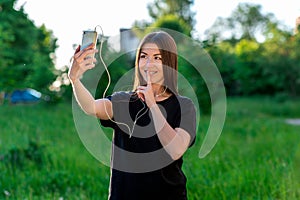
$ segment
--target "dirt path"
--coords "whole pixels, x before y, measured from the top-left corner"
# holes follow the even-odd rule
[[[285,121],[287,124],[296,125],[300,126],[300,118],[296,118],[294,119],[286,119]]]

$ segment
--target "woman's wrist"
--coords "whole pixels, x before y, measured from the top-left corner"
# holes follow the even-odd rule
[[[157,104],[155,103],[153,103],[153,104],[149,106],[150,111],[151,110],[156,109],[158,108],[159,110],[159,108]]]
[[[158,105],[159,104],[153,103],[149,108],[150,112],[151,112],[153,117],[156,117],[160,115],[161,113],[161,111]]]
[[[73,77],[69,77],[69,79],[72,85],[73,84],[74,84],[79,81],[79,78]]]
[[[165,126],[167,122],[166,119],[161,112],[160,108],[159,108],[158,104],[155,103],[150,106],[152,107],[149,107],[150,111],[152,115],[155,127],[156,132],[159,133],[162,131]]]

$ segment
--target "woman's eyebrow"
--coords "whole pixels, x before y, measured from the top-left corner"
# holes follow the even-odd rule
[[[156,53],[158,54],[154,54],[154,56],[161,56],[161,53]],[[146,52],[141,51],[140,53],[143,54],[148,55]]]

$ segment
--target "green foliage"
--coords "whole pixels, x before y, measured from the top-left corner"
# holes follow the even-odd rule
[[[206,115],[210,114],[211,110],[211,104],[213,93],[211,96],[208,90],[206,81],[198,69],[202,67],[203,69],[207,67],[208,68],[215,63],[211,61],[209,56],[203,48],[199,48],[200,43],[193,43],[195,44],[189,43],[195,46],[187,46],[184,42],[178,43],[178,74],[186,79],[191,86],[196,95],[200,109],[201,114]],[[178,92],[185,95],[186,90],[182,84],[184,83],[179,82],[178,85],[179,89],[182,88],[182,91]],[[184,55],[189,55],[188,61],[184,56]],[[190,96],[187,93],[186,96]],[[193,49],[193,51],[190,50]],[[210,77],[205,77],[208,78]]]
[[[239,30],[241,30],[242,33],[240,37],[242,39],[252,40],[255,39],[255,33],[256,35],[258,31],[263,31],[265,27],[268,23],[272,16],[272,14],[265,14],[267,15],[262,14],[261,9],[262,9],[261,5],[257,5],[248,3],[240,3],[237,8],[233,11],[232,16],[229,20],[234,29]]]
[[[223,18],[219,17],[214,23],[211,28],[209,28],[206,32],[208,38],[207,39],[211,41],[217,40],[220,41],[228,39],[234,41],[243,39],[252,40],[256,40],[257,35],[263,33],[270,22],[274,21],[274,17],[271,13],[262,14],[261,9],[261,5],[254,4],[248,3],[239,3],[238,8],[234,9],[231,15],[227,18]]]
[[[272,29],[272,37],[269,37],[263,45],[264,51],[263,56],[264,60],[263,64],[270,66],[265,68],[264,73],[269,77],[273,77],[270,81],[272,85],[275,85],[278,89],[278,91],[286,93],[292,96],[300,96],[300,89],[299,91],[300,84],[300,66],[299,61],[300,55],[299,51],[300,43],[300,34],[292,35],[282,31]]]
[[[298,60],[298,46],[295,45],[296,37],[287,37],[285,42],[282,42],[279,46],[277,41],[267,41],[263,43],[259,43],[252,41],[242,40],[234,45],[227,42],[223,42],[216,46],[207,48],[208,51],[219,69],[229,95],[267,95],[294,96],[299,96],[299,81],[300,69]]]
[[[148,22],[144,20],[140,21],[135,21],[133,26],[136,28],[159,27],[178,31],[190,36],[194,28],[195,23],[194,19],[195,13],[191,11],[191,7],[195,1],[191,0],[181,0],[177,1],[163,0],[155,0],[147,5],[150,17],[152,18],[152,22]]]
[[[148,7],[149,14],[155,22],[156,21],[164,16],[173,15],[174,15],[184,22],[190,31],[193,30],[194,25],[195,23],[194,19],[195,13],[191,11],[191,7],[195,1],[191,0],[179,0],[175,1],[169,0],[156,0],[153,2],[148,4],[147,9]]]
[[[263,93],[268,91],[264,91],[264,80],[265,82],[262,72],[261,74],[262,69],[259,66],[257,60],[260,54],[260,46],[257,42],[244,39],[238,42],[235,46],[235,53],[237,57],[239,60],[239,65],[236,66],[235,71],[235,77],[237,77],[238,83],[240,88],[239,90],[240,94],[247,95],[258,93],[262,92]]]
[[[216,46],[212,46],[205,49],[208,51],[214,62],[218,68],[220,73],[221,73],[227,95],[231,95],[229,96],[240,94],[240,88],[235,73],[237,66],[240,66],[240,62],[238,58],[235,53],[235,50],[232,45],[228,42],[223,42]]]
[[[148,7],[149,15],[155,20],[156,20],[163,16],[171,14],[177,16],[181,19],[191,27],[195,26],[194,25],[194,20],[195,12],[192,12],[190,9],[194,2],[193,0],[180,0],[176,1],[168,0],[156,0],[153,2],[148,4],[147,9]]]
[[[0,59],[0,75],[1,73],[0,86],[1,90],[9,92],[16,88],[25,88],[30,87],[42,91],[42,92],[47,91],[49,86],[55,78],[54,69],[54,65],[51,56],[54,52],[56,48],[56,40],[53,36],[51,31],[47,30],[45,26],[37,27],[33,23],[24,12],[23,7],[19,10],[15,10],[14,7],[16,0],[8,0],[0,2],[1,13],[0,18],[1,23],[0,26],[0,48],[1,52]]]
[[[176,31],[184,34],[188,36],[190,36],[191,31],[191,27],[187,26],[189,25],[185,23],[184,20],[183,20],[177,16],[173,14],[169,14],[169,15],[162,16],[161,18],[157,19],[157,21],[151,25],[154,27],[156,27],[170,29],[174,31]]]
[[[210,54],[221,72],[225,85],[229,95],[274,95],[280,102],[290,97],[299,96],[300,81],[299,48],[299,34],[292,35],[291,31],[280,29],[281,24],[274,19],[272,14],[268,14],[264,15],[260,13],[261,6],[257,5],[245,4],[240,4],[230,17],[226,19],[219,18],[217,21],[220,26],[213,26],[209,33],[213,34],[203,43]],[[223,32],[232,32],[232,38],[227,39],[223,38]],[[265,41],[258,42],[255,36],[258,34],[264,36]],[[240,32],[243,33],[238,37],[233,33]]]
[[[115,91],[132,91],[133,87],[135,60],[135,51],[127,52],[120,51],[118,52],[110,48],[107,41],[103,43],[102,50],[102,57],[106,66],[105,67],[101,61],[100,56],[101,55],[97,54],[95,56],[98,62],[96,64],[95,68],[86,72],[83,77],[82,81],[89,90],[95,90],[95,98],[102,98],[105,91],[105,96],[110,95]],[[125,78],[125,82],[120,84],[120,82]],[[106,68],[107,66],[108,74],[105,68]],[[109,83],[109,77],[110,79],[110,86]]]
[[[120,55],[115,53],[112,53],[111,57],[115,57],[115,59],[108,65],[109,75],[111,79],[111,83],[105,94],[105,96],[112,94],[115,91],[132,91],[133,87],[134,73],[134,59],[132,55],[133,52],[129,52]],[[108,76],[107,72],[104,72],[100,78],[98,84],[96,97],[101,98],[102,98],[108,83]],[[130,71],[131,70],[131,74],[132,76],[128,79],[127,77],[126,85],[122,84],[118,86],[123,88],[116,88],[117,84],[121,84],[118,82],[124,78],[126,73]],[[105,68],[100,64],[101,65],[97,67]]]

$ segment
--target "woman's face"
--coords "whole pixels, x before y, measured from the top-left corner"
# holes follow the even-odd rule
[[[164,80],[163,74],[163,70],[162,57],[160,52],[156,44],[152,43],[147,43],[145,44],[144,44],[140,52],[139,59],[139,64],[138,62],[140,72],[145,80],[147,81],[147,78],[146,74],[148,71],[150,75],[150,79],[152,83],[162,85]]]

